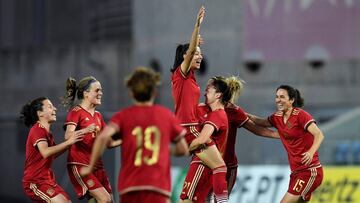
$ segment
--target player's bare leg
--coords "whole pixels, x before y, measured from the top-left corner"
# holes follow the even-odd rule
[[[71,200],[68,200],[64,195],[60,194],[56,195],[55,197],[51,198],[51,202],[54,203],[71,203]]]
[[[104,187],[100,187],[102,188],[98,188],[93,190],[89,190],[89,192],[91,195],[92,196],[96,199],[97,203],[112,203],[112,199],[110,194],[106,191]]]

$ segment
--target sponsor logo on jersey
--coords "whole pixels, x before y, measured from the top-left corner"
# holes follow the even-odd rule
[[[89,187],[93,187],[94,185],[94,181],[91,179],[90,178],[87,182],[87,183]]]

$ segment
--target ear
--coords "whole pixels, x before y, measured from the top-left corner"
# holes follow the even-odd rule
[[[87,98],[89,92],[87,91],[83,91],[83,97],[84,99]]]
[[[292,105],[293,106],[295,99],[293,98],[289,100]]]
[[[220,99],[222,95],[222,93],[218,92],[216,94],[215,92],[215,97],[216,99]]]
[[[41,111],[37,111],[37,114],[38,118],[42,117],[43,116],[43,112]]]

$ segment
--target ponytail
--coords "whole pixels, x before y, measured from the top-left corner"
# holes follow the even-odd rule
[[[66,107],[72,106],[74,103],[77,90],[76,80],[74,78],[70,77],[69,77],[66,82],[66,93],[64,97],[62,98],[62,102],[60,103]]]
[[[89,77],[85,77],[79,81],[78,86],[75,79],[71,77],[68,78],[66,82],[66,93],[64,97],[62,99],[62,104],[66,107],[70,107],[74,105],[75,97],[77,97],[77,99],[82,100],[84,97],[84,91],[90,90],[89,89],[92,83],[96,82],[97,80],[96,78],[92,76],[87,76]]]
[[[230,93],[230,102],[235,103],[235,101],[241,94],[243,90],[244,84],[245,82],[243,80],[236,76],[231,76],[226,78],[226,81],[228,85]]]

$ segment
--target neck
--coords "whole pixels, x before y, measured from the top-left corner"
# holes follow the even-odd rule
[[[284,113],[284,115],[288,117],[288,115],[289,117],[293,109],[293,107],[291,107],[287,109]]]
[[[87,111],[92,113],[95,112],[96,105],[90,103],[85,101],[84,101],[82,102],[81,102],[80,106]]]
[[[209,105],[212,111],[214,111],[220,109],[224,109],[224,105],[219,102],[215,102]]]
[[[44,128],[45,126],[45,128],[49,133],[50,129],[50,123],[47,121],[41,119],[36,122],[40,123]]]

